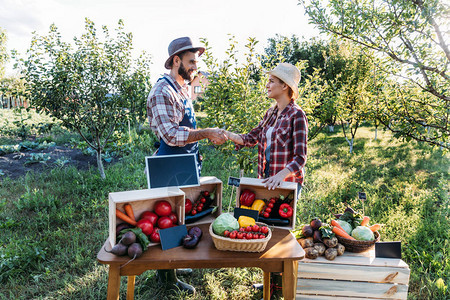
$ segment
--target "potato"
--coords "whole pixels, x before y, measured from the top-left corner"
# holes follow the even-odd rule
[[[313,239],[312,237],[308,237],[310,238],[298,239],[298,241],[302,247],[303,249],[311,247],[315,246],[314,245]]]
[[[325,258],[328,260],[334,260],[336,258],[337,254],[337,249],[335,248],[328,248],[325,252]]]
[[[324,238],[323,241],[325,245],[329,248],[333,248],[337,246],[338,242],[337,238],[335,237],[331,238]]]
[[[320,256],[324,255],[325,249],[326,251],[326,246],[322,243],[316,243],[315,242],[314,247],[318,252],[319,256]]]
[[[345,246],[339,243],[338,243],[336,247],[337,251],[337,254],[338,256],[343,255],[345,250]]]
[[[313,247],[309,247],[304,249],[306,254],[305,253],[306,258],[312,259],[316,259],[319,255],[317,249],[316,249]]]

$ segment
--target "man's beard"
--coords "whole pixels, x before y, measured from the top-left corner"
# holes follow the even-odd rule
[[[192,73],[192,71],[190,72],[187,71],[182,62],[179,69],[178,68],[178,73],[183,79],[188,81],[192,81],[191,75]]]

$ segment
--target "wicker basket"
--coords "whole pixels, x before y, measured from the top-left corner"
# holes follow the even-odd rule
[[[261,252],[265,250],[266,246],[272,235],[270,227],[266,238],[262,239],[254,239],[250,240],[242,239],[232,239],[224,237],[217,235],[213,232],[212,223],[209,228],[209,232],[213,240],[215,247],[219,250],[231,251],[252,252]],[[257,222],[256,224],[260,226],[267,226],[266,224]]]
[[[376,242],[380,241],[380,235],[377,230],[376,232],[375,230],[374,235],[375,239],[371,241],[349,240],[351,239],[344,238],[336,235],[337,238],[339,242],[340,243],[345,246],[345,250],[349,250],[348,251],[357,253],[366,251],[373,248]]]

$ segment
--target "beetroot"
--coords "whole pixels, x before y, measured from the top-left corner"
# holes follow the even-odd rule
[[[313,235],[313,230],[311,226],[309,225],[305,225],[304,227],[303,225],[302,232],[305,237],[312,237]]]
[[[127,252],[127,246],[121,243],[118,243],[109,251],[105,249],[106,252],[111,253],[118,256],[122,256],[126,254]]]
[[[194,235],[198,237],[199,240],[202,236],[202,230],[198,227],[192,227],[188,232],[189,235]]]
[[[315,218],[311,220],[310,225],[313,230],[318,230],[322,225],[322,223],[320,219],[319,218]]]

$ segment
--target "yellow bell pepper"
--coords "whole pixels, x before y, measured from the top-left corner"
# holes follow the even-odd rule
[[[264,208],[265,206],[265,202],[263,201],[264,200],[258,199],[254,201],[251,207],[251,209],[256,210],[259,212],[261,212]]]
[[[252,226],[256,224],[255,219],[247,216],[240,216],[238,220],[239,226],[242,227]]]

